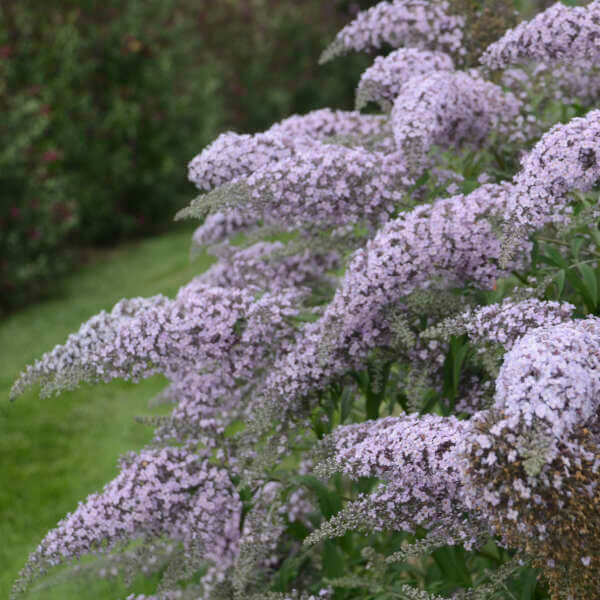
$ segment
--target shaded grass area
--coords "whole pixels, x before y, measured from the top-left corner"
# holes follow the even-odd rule
[[[160,293],[173,296],[180,286],[205,269],[213,260],[203,253],[192,263],[188,258],[192,229],[188,226],[168,235],[133,243],[98,254],[93,264],[69,277],[62,287],[60,296],[23,310],[0,323],[0,525],[0,598],[7,598],[12,582],[45,533],[89,494],[96,491],[117,474],[117,458],[126,451],[140,448],[151,439],[151,429],[135,422],[134,417],[141,414],[157,414],[168,412],[168,407],[148,409],[147,402],[165,386],[165,380],[158,376],[135,385],[120,381],[98,386],[83,386],[77,390],[44,400],[39,400],[37,390],[29,392],[12,403],[7,402],[11,384],[23,368],[79,328],[82,322],[103,309],[109,310],[122,297],[148,296]],[[97,582],[84,587],[72,584],[31,594],[31,598],[124,598],[122,586],[113,582]]]

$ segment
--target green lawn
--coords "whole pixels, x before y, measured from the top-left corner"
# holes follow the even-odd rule
[[[9,389],[22,368],[78,329],[81,322],[103,309],[109,309],[122,297],[149,296],[158,293],[174,295],[179,287],[210,264],[211,258],[203,254],[190,264],[189,251],[192,228],[186,227],[171,234],[122,246],[117,249],[100,253],[92,264],[68,278],[59,297],[28,307],[0,323],[0,408],[0,598],[7,598],[13,580],[45,533],[90,493],[98,490],[117,473],[116,464],[118,456],[128,450],[140,448],[151,438],[151,430],[134,422],[135,415],[151,413],[146,402],[165,385],[165,380],[156,377],[135,385],[117,381],[107,385],[89,386],[41,401],[34,390],[12,404],[8,402]],[[114,583],[86,585],[85,591],[73,587],[42,591],[29,595],[33,598],[123,598],[122,589]]]

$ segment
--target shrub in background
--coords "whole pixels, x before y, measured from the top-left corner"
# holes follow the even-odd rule
[[[1,69],[0,108],[6,117],[0,130],[2,148],[2,245],[10,250],[3,254],[2,278],[3,284],[2,307],[13,305],[39,292],[44,281],[54,275],[62,246],[112,243],[127,236],[154,231],[168,221],[190,190],[183,177],[186,162],[202,140],[211,139],[224,114],[217,95],[218,83],[216,66],[207,59],[204,44],[196,29],[191,7],[182,2],[157,0],[141,2],[20,2],[2,1],[0,26]],[[15,228],[28,228],[22,236]],[[19,221],[16,214],[29,216]]]
[[[351,108],[357,79],[369,62],[368,58],[358,55],[347,57],[341,72],[328,65],[319,67],[318,58],[324,47],[348,18],[359,10],[374,5],[375,1],[350,2],[343,0],[324,2],[313,0],[224,0],[199,7],[199,31],[221,65],[225,85],[223,98],[227,111],[227,125],[237,130],[254,132],[265,129],[274,121],[295,113],[303,113],[325,105],[340,108]]]
[[[53,280],[69,267],[70,255],[67,237],[77,224],[76,203],[69,196],[69,184],[67,176],[56,166],[59,159],[57,151],[45,137],[49,122],[47,107],[35,97],[34,91],[25,91],[10,97],[0,89],[1,108],[3,117],[0,127],[0,136],[4,141],[0,149],[0,309],[19,305],[33,297],[41,296]]]
[[[473,70],[471,50],[462,43],[479,17],[497,23],[497,13],[456,14],[445,1],[395,0],[358,14],[336,37],[324,56],[398,46],[364,73],[360,89],[389,111],[380,115],[322,109],[286,119],[255,135],[222,134],[190,164],[190,179],[204,192],[178,215],[206,217],[195,241],[209,241],[219,262],[181,288],[174,299],[159,296],[123,300],[87,321],[80,330],[26,369],[13,386],[12,397],[37,384],[45,396],[85,383],[163,375],[171,382],[157,400],[174,405],[170,416],[148,419],[155,436],[146,449],[121,457],[119,475],[62,520],[34,550],[12,592],[17,599],[34,579],[60,564],[55,576],[123,576],[136,600],[211,600],[418,599],[600,600],[600,317],[600,243],[598,202],[600,119],[594,64],[600,57],[600,0],[580,9],[557,4],[480,51],[483,67]],[[490,81],[491,72],[510,74],[514,92]],[[538,101],[555,102],[558,89],[562,111],[535,112]],[[69,569],[65,565],[90,553],[98,557]],[[280,242],[256,241],[280,233]],[[566,114],[565,124],[548,120]]]

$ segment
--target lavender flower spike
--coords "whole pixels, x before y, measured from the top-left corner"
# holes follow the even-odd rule
[[[465,52],[462,44],[464,17],[450,14],[448,2],[430,2],[426,0],[394,0],[382,2],[367,10],[359,13],[356,18],[339,32],[334,41],[323,53],[320,59],[321,64],[350,51],[370,51],[388,44],[395,48],[413,46],[420,49],[438,50],[460,56]]]
[[[595,0],[586,6],[568,7],[558,2],[529,21],[522,23],[506,32],[502,38],[490,45],[480,59],[483,64],[493,69],[501,69],[511,64],[532,61],[546,62],[588,60],[596,62],[600,56],[600,2]]]
[[[398,148],[412,165],[418,165],[434,144],[444,147],[457,146],[464,143],[477,147],[481,145],[494,127],[508,133],[512,124],[519,114],[521,103],[513,94],[504,92],[500,87],[482,78],[474,69],[468,72],[450,72],[446,71],[432,72],[412,78],[404,87],[402,93],[396,98],[391,115],[392,127]]]
[[[454,320],[458,326],[455,333],[467,333],[471,341],[478,343],[494,343],[502,345],[506,350],[510,350],[517,341],[530,331],[538,327],[547,327],[570,321],[575,307],[571,304],[562,302],[544,301],[534,298],[517,302],[510,298],[505,298],[501,304],[494,304],[482,307],[475,310],[469,309]]]
[[[370,495],[364,495],[348,505],[310,537],[308,543],[315,542],[323,536],[340,535],[349,530],[386,530],[414,532],[417,526],[445,530],[444,543],[464,543],[469,546],[477,541],[473,535],[476,518],[470,526],[464,516],[467,509],[462,500],[461,458],[460,449],[471,430],[470,422],[450,417],[411,414],[399,417],[391,417],[338,428],[323,441],[330,457],[323,465],[326,473],[339,471],[353,478],[365,477],[377,477],[388,483],[380,486]]]
[[[267,225],[280,225],[287,229],[307,225],[327,228],[362,222],[375,226],[386,221],[404,199],[408,187],[414,182],[400,156],[354,148],[315,142],[310,148],[291,157],[262,167],[246,178],[236,180],[192,201],[191,205],[178,213],[177,218],[196,217],[211,211],[235,210],[239,214],[261,220]]]
[[[214,287],[194,281],[181,289],[176,299],[170,300],[160,296],[144,302],[137,298],[133,303],[142,307],[131,315],[123,307],[130,309],[128,301],[121,301],[110,314],[102,313],[82,326],[79,332],[70,336],[65,344],[57,346],[25,371],[13,386],[13,397],[21,393],[28,387],[37,383],[42,383],[42,394],[47,395],[63,389],[72,389],[83,381],[97,382],[120,378],[135,380],[161,372],[172,379],[191,369],[213,370],[231,365],[231,374],[241,377],[269,352],[271,344],[292,333],[293,327],[284,321],[286,317],[297,314],[297,303],[302,294],[299,290],[292,289],[264,294],[258,301],[250,290]],[[246,322],[243,328],[238,327],[239,322]]]
[[[153,538],[162,536],[181,541],[188,547],[195,546],[202,549],[207,559],[223,564],[231,564],[235,556],[240,533],[241,502],[226,472],[182,449],[165,447],[159,450],[142,450],[139,455],[132,454],[121,460],[121,473],[98,494],[92,494],[47,535],[30,558],[22,573],[21,587],[40,571],[90,552],[110,552],[117,544],[141,537]]]
[[[506,355],[496,383],[494,408],[471,419],[475,434],[465,442],[465,501],[470,508],[482,514],[509,546],[520,548],[535,557],[534,565],[541,568],[548,578],[553,597],[587,598],[597,598],[600,587],[600,379],[600,318],[592,317],[558,325],[534,329],[518,341]]]
[[[401,48],[384,57],[376,57],[373,65],[366,70],[361,77],[356,94],[356,107],[358,111],[372,101],[377,102],[385,112],[391,110],[394,100],[400,93],[407,81],[416,75],[423,75],[429,72],[445,70],[452,71],[454,67],[452,59],[444,53],[419,50],[412,48]]]
[[[326,140],[339,137],[360,140],[385,140],[391,136],[388,120],[385,116],[363,115],[357,112],[326,109],[320,109],[304,115],[293,115],[274,125],[265,132],[252,135],[229,132],[222,134],[199,154],[191,160],[188,166],[188,179],[201,190],[207,191],[241,177],[247,177],[255,171],[272,163],[293,156],[302,149],[309,149],[313,142]]]
[[[197,186],[200,190],[207,191],[243,176],[247,176],[266,164],[290,157],[301,147],[310,146],[311,140],[305,137],[267,133],[253,135],[228,132],[222,134],[198,155],[192,159],[188,165],[188,179]]]
[[[515,189],[507,206],[507,216],[520,226],[528,230],[536,229],[553,222],[563,222],[567,217],[567,205],[570,201],[569,191],[589,191],[600,178],[600,165],[597,154],[600,150],[600,111],[595,110],[580,118],[575,118],[565,124],[558,124],[545,134],[522,161],[522,169],[514,179]]]

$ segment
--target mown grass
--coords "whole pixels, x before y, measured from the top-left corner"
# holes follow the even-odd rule
[[[69,333],[77,330],[83,321],[103,309],[109,309],[122,297],[148,296],[160,293],[174,295],[179,287],[210,264],[211,258],[202,253],[193,263],[189,261],[190,226],[167,235],[133,243],[99,254],[91,265],[74,274],[65,281],[59,296],[18,312],[0,323],[0,484],[0,598],[7,598],[13,580],[45,533],[89,494],[98,490],[117,473],[117,458],[124,452],[142,447],[151,438],[151,429],[134,422],[134,416],[141,414],[156,414],[160,409],[148,410],[147,401],[164,386],[164,380],[158,376],[135,385],[119,381],[106,385],[89,386],[41,401],[35,389],[9,404],[8,395],[12,383],[23,367],[57,344],[63,342]],[[32,598],[46,599],[97,598],[123,598],[123,587],[113,582],[86,584],[85,590],[73,584],[31,594]]]

